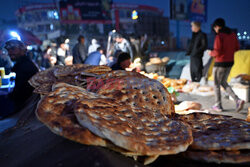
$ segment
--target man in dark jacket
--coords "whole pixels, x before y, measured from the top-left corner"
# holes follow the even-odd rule
[[[191,75],[192,81],[197,82],[199,82],[200,81],[202,76],[203,64],[202,59],[204,51],[207,49],[207,38],[206,34],[201,31],[201,23],[199,22],[193,21],[192,23],[191,21],[191,26],[192,32],[193,32],[191,41],[189,45],[189,47],[186,54],[189,55],[190,55],[190,65]]]
[[[26,57],[26,47],[23,42],[22,42],[18,40],[10,40],[5,43],[5,48],[8,52],[9,57],[10,56],[11,60],[15,62],[15,64],[12,69],[12,71],[16,73],[15,86],[13,91],[9,95],[10,99],[13,100],[15,107],[14,105],[14,110],[17,111],[21,110],[24,106],[24,105],[28,98],[32,95],[33,91],[33,89],[28,82],[29,79],[35,74],[39,71],[37,67],[27,55]]]
[[[214,70],[214,76],[215,94],[215,98],[216,104],[211,108],[215,110],[215,111],[219,111],[219,112],[223,110],[221,101],[221,97],[220,86],[222,86],[231,97],[235,100],[236,104],[236,111],[240,111],[243,107],[244,105],[244,101],[242,100],[236,95],[228,84],[227,81],[228,76],[232,67],[234,63],[234,53],[240,48],[238,40],[236,35],[230,28],[226,27],[224,19],[220,18],[219,18],[215,20],[213,24],[213,28],[217,35],[216,35],[214,43],[214,50],[208,52],[209,55],[215,58],[215,62],[213,72]]]
[[[78,38],[78,42],[74,47],[72,51],[73,53],[73,64],[83,64],[86,58],[87,58],[87,54],[85,45],[83,44],[85,44],[85,40],[84,36],[80,35]]]

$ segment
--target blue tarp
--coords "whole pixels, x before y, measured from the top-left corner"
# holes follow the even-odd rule
[[[170,59],[170,60],[166,66],[167,73],[166,77],[173,78],[180,78],[180,76],[182,72],[183,67],[190,62],[190,60],[189,56],[186,56],[186,52],[176,52],[170,51],[172,52],[159,52],[158,55],[161,58],[165,57],[169,57]]]

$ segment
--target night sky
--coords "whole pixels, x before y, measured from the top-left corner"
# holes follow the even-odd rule
[[[203,30],[208,33],[210,30],[210,26],[214,19],[219,17],[223,17],[226,21],[227,25],[232,28],[237,28],[239,32],[247,31],[250,35],[250,0],[208,0],[208,14],[207,23],[202,26]],[[17,9],[19,4],[19,0],[7,0],[0,4],[0,18],[9,19],[15,19],[15,12]],[[169,17],[169,0],[115,0],[113,1],[115,2],[132,3],[149,5],[158,7],[165,10],[164,15]],[[188,22],[181,22],[181,36],[189,36],[191,35],[190,31],[190,27]],[[171,20],[170,25],[170,30],[175,33],[175,22]],[[40,0],[40,2],[53,2],[53,0]],[[39,0],[32,0],[36,2],[39,2]]]

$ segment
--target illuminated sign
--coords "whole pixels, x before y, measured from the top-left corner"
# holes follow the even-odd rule
[[[132,13],[132,19],[134,20],[138,19],[138,12],[135,10],[133,10]]]

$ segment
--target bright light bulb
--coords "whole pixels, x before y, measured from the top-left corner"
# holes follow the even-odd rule
[[[238,36],[240,36],[240,33],[237,33]]]
[[[244,35],[247,35],[247,33],[248,32],[244,31]]]

